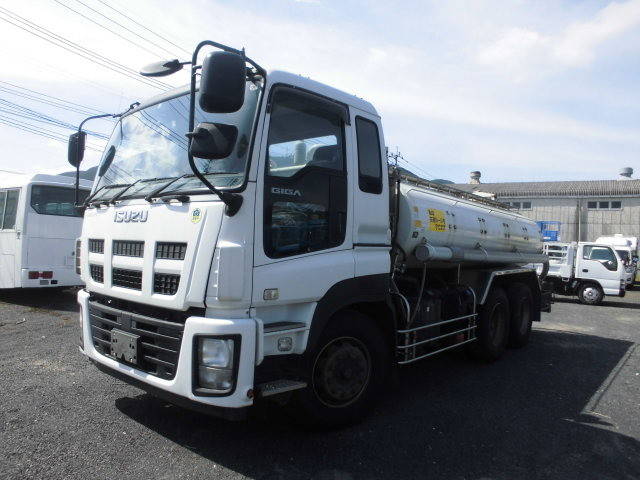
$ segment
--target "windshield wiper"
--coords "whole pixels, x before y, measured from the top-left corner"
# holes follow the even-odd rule
[[[131,184],[119,192],[113,197],[110,199],[108,203],[111,204],[115,205],[115,202],[127,191],[136,184],[142,180],[137,180],[137,181]]]
[[[94,202],[90,201],[97,196],[98,193],[113,189],[122,188],[125,190],[129,188],[132,184],[116,184],[112,185],[104,186],[97,190],[91,195],[87,198],[83,204],[83,206],[93,206],[97,207],[103,204],[108,204],[112,198],[102,198],[99,200]],[[113,197],[118,196],[119,192]]]
[[[154,197],[159,197],[161,192],[166,188],[177,181],[181,179],[190,176],[194,175],[184,174],[174,178],[169,179],[168,181],[145,196],[144,198],[147,202],[151,203]]]
[[[174,199],[179,201],[183,203],[186,203],[190,201],[190,197],[188,194],[173,190],[175,191],[162,192],[156,195],[155,198],[160,198],[163,202],[167,203]]]

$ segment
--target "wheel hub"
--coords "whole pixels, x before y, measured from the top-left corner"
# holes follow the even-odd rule
[[[597,299],[598,295],[597,289],[593,287],[586,287],[583,292],[583,296],[588,300],[593,300]]]
[[[361,341],[351,337],[342,337],[334,340],[324,347],[318,356],[313,373],[313,380],[314,388],[320,400],[328,406],[337,407],[343,407],[355,401],[361,395],[368,383],[371,369],[371,363],[369,353]]]

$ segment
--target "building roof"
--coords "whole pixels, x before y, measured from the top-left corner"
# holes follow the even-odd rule
[[[498,197],[564,197],[587,196],[617,196],[640,195],[640,179],[632,179],[628,180],[609,180],[575,181],[535,182],[515,182],[468,184],[455,184],[454,187],[467,192],[476,194],[483,192],[494,194]]]

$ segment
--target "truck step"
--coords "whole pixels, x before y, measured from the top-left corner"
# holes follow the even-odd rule
[[[308,384],[305,382],[297,381],[293,380],[282,379],[255,385],[255,391],[258,397],[266,397],[305,388]]]

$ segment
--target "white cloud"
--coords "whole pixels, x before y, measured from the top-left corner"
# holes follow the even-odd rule
[[[528,28],[514,27],[504,29],[497,38],[481,47],[476,56],[478,63],[492,67],[509,75],[515,75],[514,80],[521,80],[538,72],[556,68],[585,67],[595,60],[599,49],[609,41],[616,39],[640,24],[640,0],[630,0],[624,3],[613,2],[598,11],[592,20],[570,23],[561,31],[555,34],[546,34]]]
[[[592,15],[572,15],[529,18],[534,7],[491,10],[491,2],[423,2],[398,5],[377,3],[368,8],[345,5],[351,11],[337,12],[325,1],[312,10],[301,8],[269,9],[212,1],[165,2],[160,9],[136,2],[123,8],[146,24],[188,49],[206,37],[239,47],[245,46],[250,57],[267,67],[283,68],[341,88],[373,102],[382,115],[388,144],[412,156],[428,170],[439,176],[455,175],[452,168],[466,169],[466,159],[480,169],[483,154],[488,166],[507,161],[510,152],[528,162],[542,156],[549,164],[561,157],[569,170],[578,171],[580,159],[596,163],[606,161],[608,152],[623,160],[639,147],[640,125],[637,121],[590,114],[563,106],[555,99],[575,96],[575,79],[580,83],[581,107],[602,110],[601,98],[627,99],[634,94],[622,84],[614,96],[610,90],[594,92],[585,75],[555,83],[552,102],[540,75],[571,67],[588,65],[601,55],[615,53],[615,42],[637,25],[639,0],[611,4]],[[112,111],[122,110],[130,100],[144,98],[157,92],[37,39],[8,25],[1,24],[0,41],[18,47],[4,50],[0,77],[63,98]],[[82,45],[135,69],[156,58],[88,24],[54,3],[45,0],[13,1],[6,7]],[[55,162],[65,168],[65,152],[43,146],[28,153],[32,168],[48,168]],[[584,155],[569,155],[581,140],[607,146]],[[438,150],[428,129],[436,129],[451,141]],[[166,78],[174,84],[186,83],[187,74]],[[504,175],[516,175],[517,167],[507,165]],[[0,143],[8,136],[4,127],[0,128]],[[11,143],[12,152],[20,152],[22,145]],[[23,134],[31,144],[37,138]],[[93,162],[98,154],[88,154]]]

